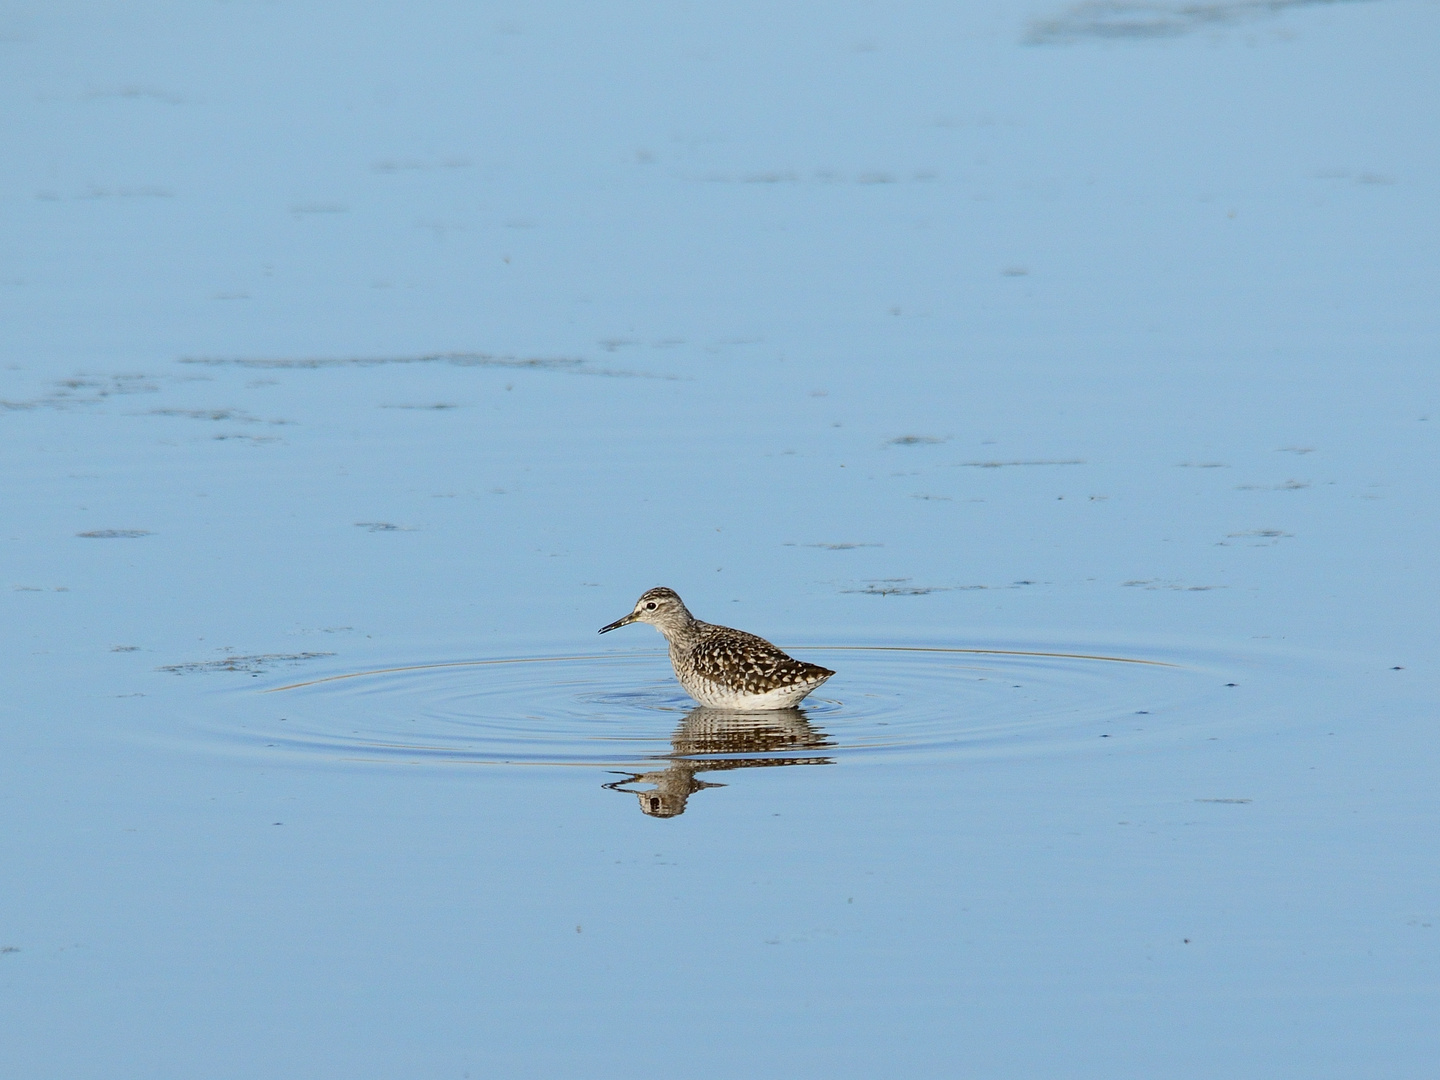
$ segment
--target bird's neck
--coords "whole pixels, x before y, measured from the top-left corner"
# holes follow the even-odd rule
[[[666,638],[672,654],[676,652],[687,653],[692,649],[697,636],[696,631],[700,624],[687,611],[663,624],[657,624],[657,628]]]

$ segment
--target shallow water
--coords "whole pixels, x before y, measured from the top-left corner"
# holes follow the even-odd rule
[[[966,765],[1038,755],[1081,759],[1090,754],[1176,746],[1234,736],[1248,725],[1229,714],[1224,672],[1244,666],[1235,658],[1150,659],[1070,652],[905,645],[847,646],[798,649],[813,661],[834,665],[840,676],[793,709],[746,714],[699,706],[679,689],[664,652],[461,660],[319,676],[282,685],[234,690],[209,700],[201,724],[169,733],[195,752],[240,754],[253,763],[310,763],[310,767],[397,766],[562,766],[582,770],[574,779],[594,784],[597,769],[605,772],[604,789],[631,793],[648,816],[678,817],[699,790],[744,784],[737,770],[803,765]],[[1245,799],[1212,798],[1211,802],[1249,802]]]
[[[823,747],[832,758],[926,761],[982,760],[993,755],[1075,751],[1095,738],[1132,738],[1143,731],[1173,737],[1203,716],[1218,724],[1223,687],[1215,670],[1188,669],[1170,661],[1073,653],[895,645],[813,647],[797,651],[814,662],[834,665],[843,673],[794,709],[750,715],[697,706],[678,686],[664,652],[613,656],[520,657],[436,663],[331,675],[263,690],[280,696],[274,702],[232,701],[233,729],[207,730],[202,739],[220,739],[349,761],[586,765],[623,764],[707,754],[770,754],[776,733],[791,730],[802,752]],[[255,718],[265,707],[287,714],[268,723]]]
[[[555,6],[43,5],[0,12],[5,168],[0,178],[0,552],[5,570],[0,829],[0,1073],[29,1077],[586,1075],[600,1060],[699,1076],[1413,1077],[1432,1073],[1440,978],[1435,717],[1437,468],[1434,5],[1376,3],[984,5],[796,12]],[[752,631],[838,673],[796,711],[749,717],[693,708],[648,627],[594,636],[655,584],[674,586],[699,617]]]

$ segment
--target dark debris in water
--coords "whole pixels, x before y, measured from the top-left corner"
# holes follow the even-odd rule
[[[922,435],[906,435],[887,440],[887,445],[900,446],[933,445],[941,444],[947,440],[939,437]]]
[[[959,462],[956,467],[995,469],[1011,467],[1048,466],[1071,466],[1087,464],[1083,459],[1035,459],[1031,460],[1013,460],[1005,461],[995,460]]]
[[[310,370],[326,368],[369,367],[392,365],[442,364],[459,367],[494,368],[568,372],[587,375],[675,380],[677,376],[636,371],[599,368],[582,358],[566,357],[522,357],[474,352],[458,352],[415,356],[375,357],[304,357],[296,358],[188,357],[181,360],[183,364],[214,366],[230,366],[267,370]]]
[[[404,526],[388,522],[356,522],[354,526],[363,528],[372,533],[407,531],[418,531],[415,527]]]
[[[1181,582],[1167,581],[1156,579],[1132,579],[1121,583],[1122,587],[1133,587],[1142,588],[1148,591],[1162,590],[1196,592],[1213,591],[1229,588],[1222,585],[1187,585]]]
[[[0,410],[23,411],[45,408],[61,410],[80,405],[94,405],[112,397],[159,392],[159,387],[152,377],[142,374],[119,373],[104,375],[80,375],[56,381],[48,394],[26,401],[0,400]]]
[[[1025,44],[1036,45],[1068,44],[1087,39],[1114,40],[1149,40],[1174,37],[1282,14],[1290,9],[1355,2],[1360,0],[1213,0],[1207,3],[1184,0],[1088,0],[1068,7],[1051,16],[1032,20],[1022,40]]]
[[[216,441],[240,441],[255,444],[265,444],[281,442],[280,438],[276,436],[257,435],[237,432],[227,432],[213,435],[212,439]]]
[[[918,596],[940,591],[949,591],[949,587],[937,586],[913,586],[905,584],[910,579],[887,579],[867,583],[864,588],[842,590],[846,593],[883,596],[897,595],[902,596]]]
[[[161,408],[149,410],[148,415],[176,417],[214,421],[230,421],[242,423],[261,423],[260,419],[238,409],[230,408],[203,409]]]
[[[894,578],[890,579],[873,579],[866,582],[864,588],[844,589],[842,593],[883,596],[897,595],[906,596],[916,596],[945,591],[980,591],[1024,588],[1041,584],[1037,581],[1025,579],[1018,580],[1002,585],[973,584],[941,586],[915,586],[908,584],[911,579],[905,578]]]
[[[1227,534],[1226,540],[1217,541],[1215,546],[1232,546],[1230,540],[1248,540],[1253,541],[1249,546],[1256,547],[1275,546],[1281,539],[1293,538],[1294,534],[1276,529],[1257,529]]]
[[[279,664],[292,665],[315,659],[334,656],[334,652],[301,652],[303,653],[279,654],[231,655],[208,661],[197,661],[160,667],[156,670],[178,674],[188,674],[225,671],[230,672],[259,673]]]
[[[136,538],[153,535],[152,531],[139,529],[100,529],[76,533],[76,536],[82,538],[105,539],[130,538]]]
[[[651,348],[673,348],[685,344],[685,339],[669,337],[647,342],[632,338],[611,337],[598,340],[597,344],[607,352],[615,352],[623,348],[633,348],[647,345]]]
[[[1290,479],[1280,484],[1272,485],[1247,484],[1237,486],[1236,490],[1247,491],[1288,491],[1303,490],[1312,486],[1309,481]]]

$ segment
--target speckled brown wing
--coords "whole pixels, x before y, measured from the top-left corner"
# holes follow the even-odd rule
[[[794,659],[766,640],[755,635],[725,627],[703,624],[700,629],[699,640],[689,658],[689,664],[695,675],[745,694],[761,694],[779,688],[820,682],[834,674],[833,670]]]

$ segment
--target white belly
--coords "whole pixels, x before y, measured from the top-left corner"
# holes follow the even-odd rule
[[[701,704],[715,708],[744,712],[760,712],[792,708],[827,679],[781,687],[762,693],[743,693],[725,685],[702,679],[693,678],[688,680],[681,680],[686,691]]]

